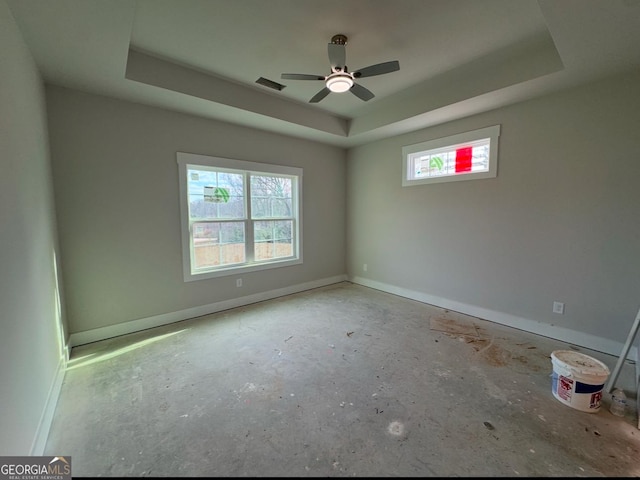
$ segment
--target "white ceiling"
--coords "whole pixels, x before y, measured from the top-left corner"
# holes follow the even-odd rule
[[[6,0],[47,83],[316,140],[346,147],[467,116],[624,71],[640,68],[640,0]],[[316,104],[308,100],[324,86],[322,81],[281,80],[281,73],[330,74],[327,46],[334,34],[347,35],[346,63],[350,71],[397,59],[401,70],[356,81],[376,95],[366,103],[350,93],[332,94]],[[260,76],[287,86],[280,92],[255,83]]]

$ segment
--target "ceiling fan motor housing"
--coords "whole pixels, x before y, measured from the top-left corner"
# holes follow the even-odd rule
[[[331,43],[341,45],[346,45],[348,39],[345,35],[341,34],[335,34],[331,39]]]

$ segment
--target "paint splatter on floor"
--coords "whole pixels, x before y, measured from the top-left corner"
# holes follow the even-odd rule
[[[389,424],[388,429],[387,429],[389,433],[395,436],[402,436],[404,433],[404,426],[401,422],[395,421],[394,421]]]

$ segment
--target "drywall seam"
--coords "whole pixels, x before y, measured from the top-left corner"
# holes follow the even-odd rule
[[[300,284],[218,302],[154,316],[71,334],[70,339],[70,346],[73,347],[139,331],[218,312],[250,304],[333,284],[345,281],[348,277],[344,274]]]
[[[619,357],[623,347],[622,343],[581,332],[540,322],[533,320],[448,299],[356,276],[348,278],[351,282],[439,307],[448,309],[521,330],[608,354]],[[638,357],[638,347],[632,347],[627,356],[627,360],[635,361]]]

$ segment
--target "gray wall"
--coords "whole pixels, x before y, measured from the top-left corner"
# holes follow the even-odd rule
[[[68,322],[72,334],[125,322],[181,311],[195,307],[345,274],[345,155],[343,149],[131,103],[48,86],[47,96],[53,170],[65,282]],[[179,151],[252,161],[303,167],[303,212],[304,264],[241,275],[244,286],[236,288],[236,276],[189,282],[183,281],[180,227],[178,169],[175,154]]]
[[[426,297],[442,305],[450,305],[510,322],[555,336],[558,331],[581,332],[588,340],[618,355],[640,304],[640,73],[629,74],[427,129],[354,148],[348,153],[348,256],[348,273],[356,281],[416,297]],[[500,123],[498,178],[406,187],[401,187],[401,147],[407,145]],[[552,314],[552,302],[565,302],[565,315]]]
[[[59,306],[55,262],[57,253],[55,220],[48,146],[44,90],[41,77],[5,2],[0,0],[0,353],[0,455],[20,455],[41,454],[51,414],[55,404],[64,361],[62,356],[60,327],[63,306]]]

